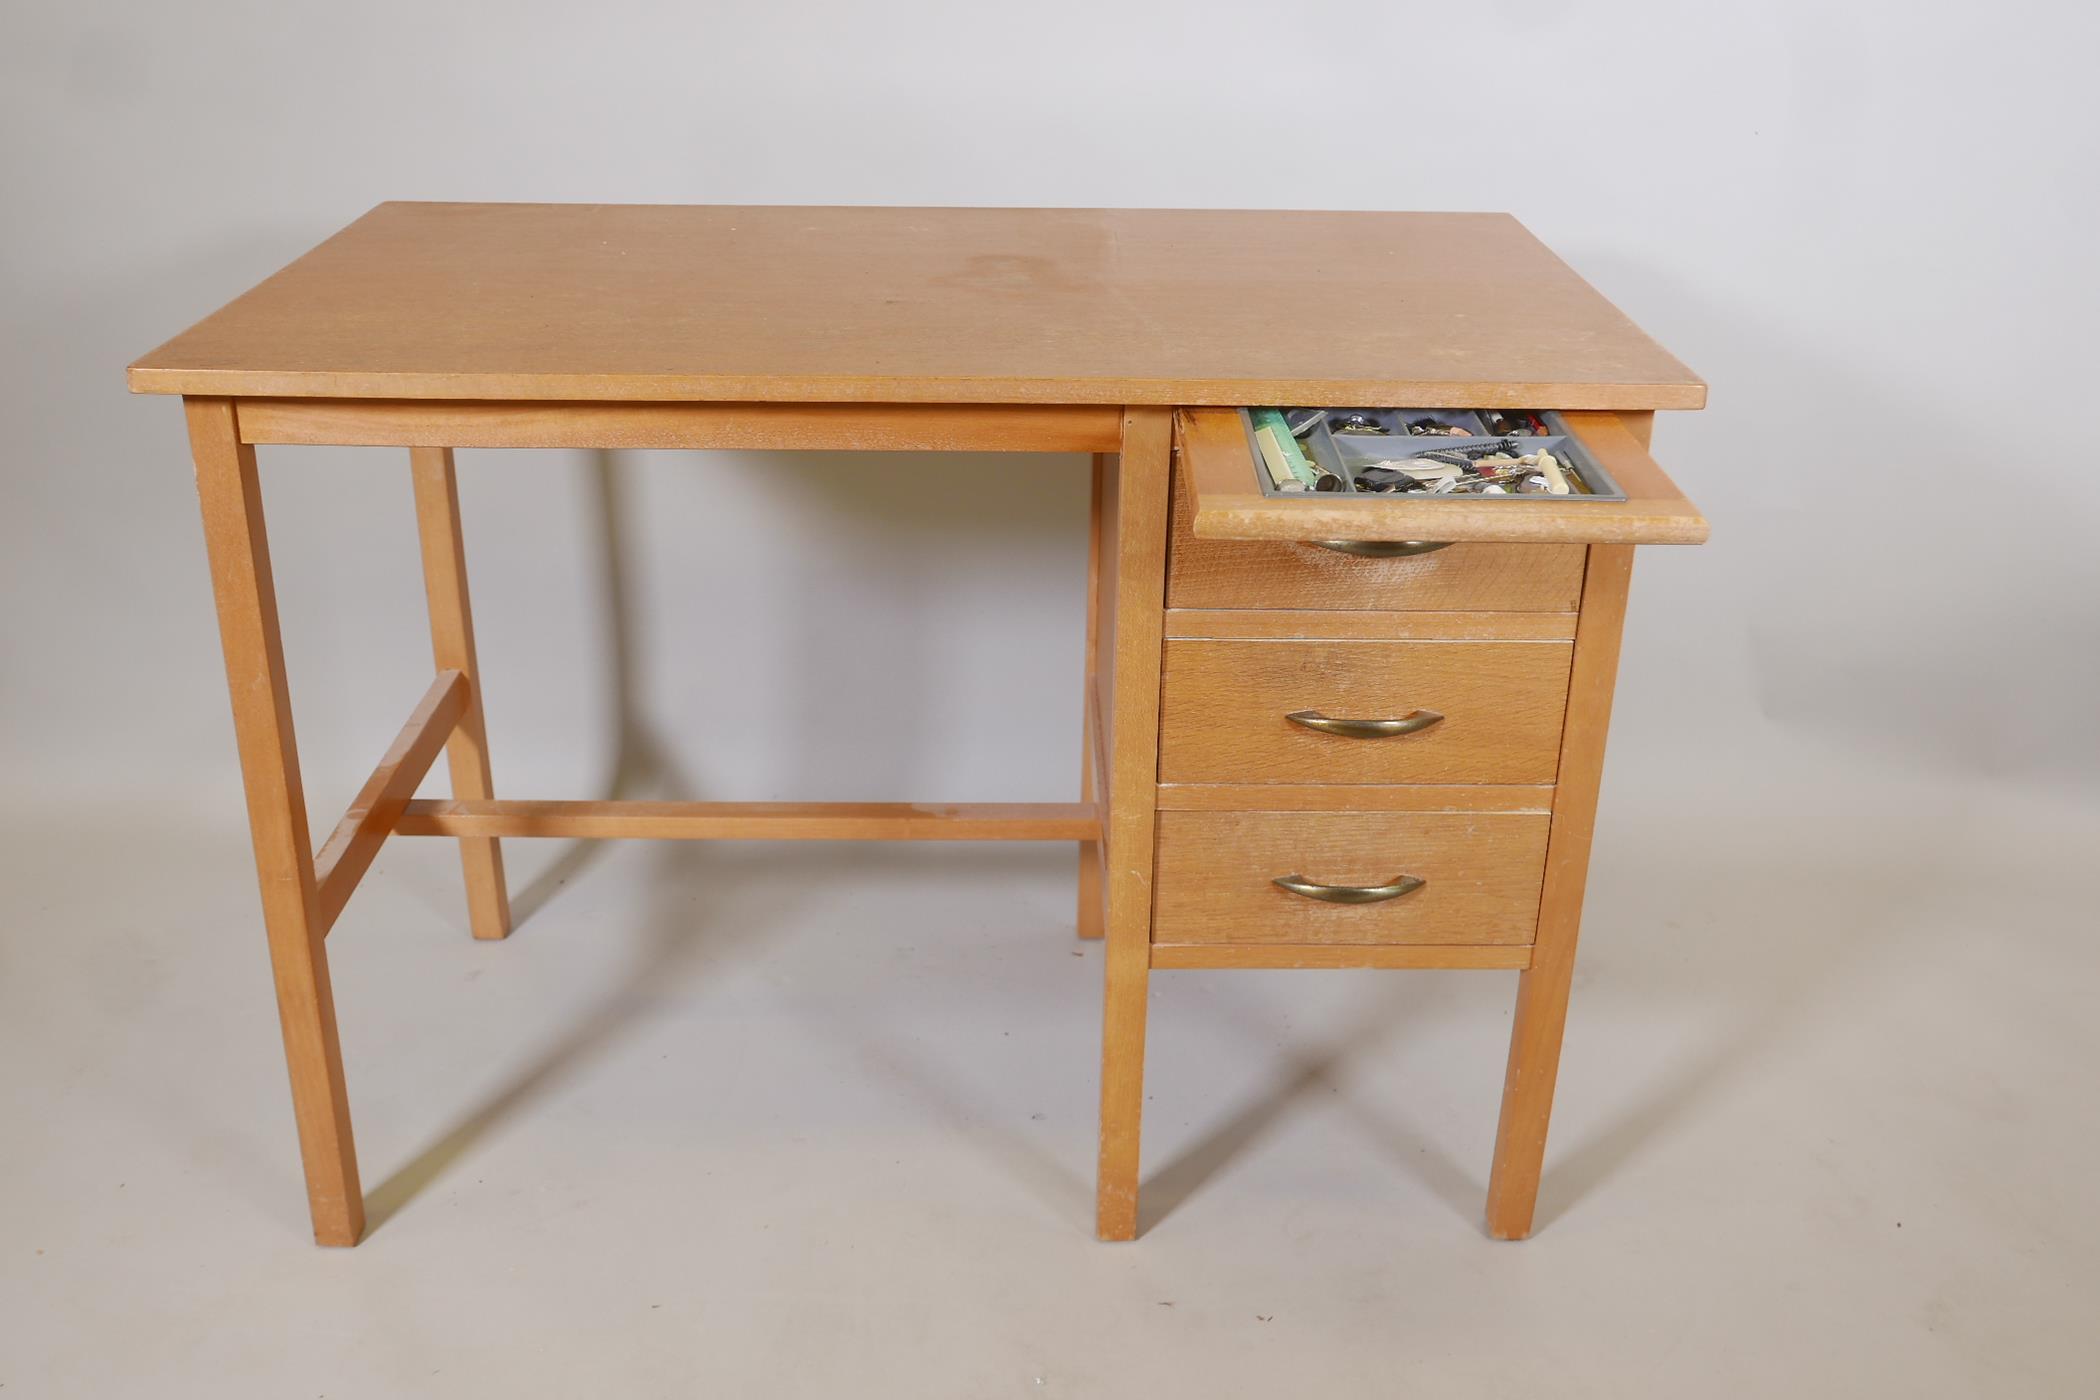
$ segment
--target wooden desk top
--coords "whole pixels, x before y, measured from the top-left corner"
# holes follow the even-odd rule
[[[1506,214],[387,203],[129,368],[133,391],[220,396],[537,400],[1501,406],[1611,409],[1700,408],[1705,386]]]

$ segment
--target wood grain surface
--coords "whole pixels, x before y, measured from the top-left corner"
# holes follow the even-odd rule
[[[446,747],[453,796],[463,800],[486,800],[495,796],[468,585],[464,539],[453,454],[450,448],[414,447],[410,456],[434,662],[442,670],[458,670],[468,680],[468,704]],[[471,934],[482,941],[507,938],[512,922],[504,865],[498,840],[468,836],[459,842]]]
[[[1114,449],[1120,441],[1121,413],[1113,407],[1042,405],[774,403],[576,403],[265,398],[238,404],[242,441],[254,444],[512,448],[767,450],[1095,452]]]
[[[1507,214],[1055,209],[975,209],[386,203],[131,367],[135,391],[238,396],[665,401],[698,400],[1133,404],[1424,403],[1648,409],[1701,407],[1705,386]]]
[[[1570,654],[1568,643],[1540,642],[1172,641],[1165,644],[1161,689],[1160,782],[1171,783],[1374,784],[1379,783],[1539,784],[1554,781]],[[1357,739],[1313,731],[1287,721],[1285,715],[1310,709],[1335,718],[1387,719],[1428,709],[1446,717],[1432,728],[1398,737]]]
[[[315,857],[318,919],[323,936],[330,930],[421,782],[468,709],[471,691],[463,672],[448,669],[439,674]]]
[[[1159,812],[1155,941],[1168,944],[1424,944],[1525,945],[1533,941],[1550,818],[1538,813],[1240,812]],[[1328,904],[1278,888],[1273,877],[1296,874],[1326,884],[1378,885],[1409,874],[1427,881],[1421,889],[1380,904]]]
[[[1347,785],[1241,784],[1165,784],[1158,786],[1157,810],[1222,811],[1341,811],[1466,812],[1525,812],[1548,814],[1552,811],[1554,788],[1543,785],[1426,785],[1404,784]]]
[[[1601,547],[1591,551],[1570,682],[1568,717],[1560,758],[1561,778],[1555,796],[1533,964],[1520,978],[1486,1208],[1487,1230],[1496,1239],[1522,1239],[1531,1232],[1566,1023],[1608,731],[1613,703],[1634,550],[1626,547]]]
[[[1407,944],[1155,944],[1152,953],[1153,969],[1341,970],[1354,969],[1520,969],[1530,966],[1531,950],[1527,945]]]
[[[1308,540],[1205,540],[1193,535],[1189,453],[1183,450],[1176,473],[1169,561],[1168,606],[1179,609],[1574,612],[1579,597],[1584,555],[1580,544],[1457,544],[1428,554],[1386,559],[1363,558],[1325,549]],[[1184,428],[1192,418],[1180,415]]]
[[[1171,421],[1165,409],[1136,407],[1127,411],[1122,446],[1112,473],[1104,472],[1104,497],[1113,489],[1113,507],[1104,499],[1104,596],[1112,610],[1103,664],[1113,678],[1109,784],[1105,815],[1107,905],[1105,931],[1099,1150],[1097,1160],[1096,1233],[1103,1240],[1128,1240],[1136,1237],[1151,933],[1157,754]]]
[[[1100,834],[1099,812],[1093,803],[938,804],[842,802],[742,802],[496,799],[492,800],[421,799],[406,803],[393,829],[400,834],[470,838],[563,837],[590,839],[974,841],[991,840],[1095,841]]]
[[[1166,637],[1186,639],[1278,639],[1321,638],[1339,640],[1524,640],[1571,641],[1576,629],[1576,613],[1407,612],[1235,609],[1169,609],[1166,615]]]
[[[255,452],[238,441],[233,404],[227,400],[191,399],[185,404],[277,1002],[315,1241],[329,1246],[352,1246],[364,1232],[365,1217],[300,768]]]

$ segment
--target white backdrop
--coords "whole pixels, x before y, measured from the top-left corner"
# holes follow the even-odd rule
[[[2100,1149],[2090,867],[2100,832],[2100,475],[2087,464],[2099,317],[2092,4],[1090,4],[593,3],[0,2],[0,1153],[0,1383],[7,1394],[600,1394],[752,1394],[1388,1394],[1403,1374],[1424,1394],[2088,1394],[2100,1234],[2085,1166]],[[178,406],[124,394],[124,364],[384,199],[1509,209],[1713,386],[1709,410],[1663,417],[1656,451],[1715,525],[1709,546],[1641,552],[1538,1240],[1490,1248],[1478,1230],[1511,977],[1186,973],[1154,979],[1143,1242],[1111,1250],[1089,1240],[1099,951],[1070,941],[1069,852],[1005,848],[506,843],[525,936],[473,945],[446,843],[391,843],[331,944],[373,1238],[348,1258],[309,1247],[203,552]],[[1077,774],[1085,468],[1078,458],[465,453],[460,473],[498,788],[509,795],[1068,800]],[[263,468],[310,804],[326,830],[430,675],[405,453],[266,449]]]
[[[232,749],[178,409],[123,394],[122,365],[383,198],[1509,209],[1714,386],[1705,413],[1664,417],[1657,452],[1716,524],[1709,548],[1646,551],[1639,566],[1614,760],[1804,756],[1842,782],[1888,765],[2089,788],[2098,773],[2100,475],[2078,460],[2093,364],[2094,107],[2067,65],[2100,38],[2091,6],[1484,5],[1153,6],[77,5],[11,9],[0,54],[5,301],[0,472],[0,757],[10,798],[103,800],[163,792],[235,812]],[[461,467],[499,785],[519,795],[599,791],[614,760],[613,639],[627,636],[633,715],[678,790],[718,797],[1059,798],[1075,772],[1083,475],[1075,459],[853,459],[466,454]],[[275,450],[264,469],[312,800],[332,817],[427,675],[405,467],[398,454]],[[608,545],[627,573],[625,620],[608,594]],[[1447,95],[1419,79],[1450,68]]]

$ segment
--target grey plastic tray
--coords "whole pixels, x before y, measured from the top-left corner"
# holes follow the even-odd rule
[[[1478,429],[1480,421],[1471,410],[1433,409],[1335,409],[1300,442],[1310,458],[1345,481],[1346,493],[1355,494],[1356,472],[1379,463],[1441,449],[1477,447],[1502,440],[1496,436],[1416,436],[1406,433],[1405,423],[1428,417]],[[1564,496],[1492,495],[1465,494],[1440,497],[1417,493],[1393,496],[1412,505],[1442,500],[1527,502],[1540,500],[1618,502],[1628,499],[1624,491],[1571,432],[1559,414],[1550,410],[1537,413],[1549,430],[1548,435],[1515,437],[1520,447],[1546,449],[1574,473],[1586,491]],[[1253,436],[1251,409],[1240,410],[1256,481],[1264,495],[1287,499],[1333,493],[1277,490],[1262,468]],[[1330,425],[1348,414],[1360,414],[1382,423],[1390,430],[1385,434],[1334,433]]]

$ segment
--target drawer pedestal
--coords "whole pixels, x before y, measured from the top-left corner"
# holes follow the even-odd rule
[[[1160,639],[1141,638],[1158,669],[1120,666],[1102,681],[1118,723],[1157,724],[1145,848],[1110,843],[1107,865],[1134,861],[1145,879],[1140,911],[1109,904],[1109,1017],[1105,1047],[1101,1235],[1123,1239],[1135,1232],[1135,1136],[1143,1092],[1117,1038],[1142,1025],[1144,970],[1192,968],[1458,968],[1519,970],[1520,986],[1487,1209],[1489,1234],[1518,1239],[1530,1231],[1565,1018],[1634,542],[1694,542],[1706,526],[1645,455],[1650,415],[1567,414],[1587,448],[1625,488],[1625,501],[1436,503],[1327,495],[1280,499],[1254,492],[1230,409],[1178,414]],[[1142,970],[1129,928],[1143,925]],[[1113,539],[1119,507],[1103,509]]]

